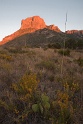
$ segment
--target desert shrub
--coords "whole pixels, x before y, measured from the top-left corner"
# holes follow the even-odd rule
[[[45,52],[48,48],[49,47],[44,47],[43,49]]]
[[[56,100],[53,101],[51,106],[52,108],[51,109],[53,113],[51,114],[53,114],[52,117],[52,122],[55,123],[62,124],[60,123],[65,124],[71,124],[72,122],[72,116],[73,114],[71,102],[69,100],[69,95],[65,92],[61,91],[57,91]]]
[[[61,48],[61,44],[57,42],[57,43],[52,44],[48,44],[48,48],[53,48],[60,49]]]
[[[55,69],[55,63],[51,61],[43,61],[41,62],[35,66],[41,69],[45,68],[46,69],[52,71],[56,70]]]
[[[83,40],[78,40],[77,43],[77,48],[79,49],[83,49]]]
[[[27,51],[23,50],[21,49],[23,48],[10,48],[7,50],[11,53],[17,54],[18,53],[22,54],[23,53],[27,53]]]
[[[65,47],[71,49],[76,49],[77,47],[77,43],[75,39],[71,38],[72,39],[67,40],[65,44]]]
[[[0,54],[6,54],[8,52],[3,49],[1,51],[0,49]]]
[[[74,123],[74,120],[75,112],[78,111],[78,106],[80,106],[76,103],[79,103],[79,97],[78,97],[80,94],[80,88],[79,84],[76,79],[73,78],[75,77],[71,78],[73,77],[66,78],[68,77],[64,77],[62,80],[62,86],[61,90],[57,90],[55,96],[55,101],[54,99],[51,103],[52,117],[51,116],[52,121],[54,124],[57,123],[62,124],[60,123],[66,124],[70,124]],[[59,81],[61,81],[60,79]]]
[[[76,61],[77,62],[79,66],[83,66],[83,60],[80,56]]]
[[[2,108],[5,110],[2,112],[6,112],[5,111],[9,114],[6,115],[7,120],[9,117],[12,121],[12,123],[22,123],[26,120],[28,115],[31,111],[31,105],[33,102],[35,97],[34,96],[35,93],[38,85],[38,81],[36,75],[31,73],[29,74],[24,74],[24,75],[20,80],[18,83],[14,83],[11,85],[9,90],[11,90],[9,91],[11,92],[7,91],[7,95],[2,97],[1,96],[0,103],[0,109]],[[3,122],[4,123],[6,123],[4,119]],[[10,117],[7,116],[10,114]],[[13,120],[12,120],[12,116],[13,116]],[[10,121],[8,122],[10,123]]]
[[[28,98],[32,97],[32,95],[36,89],[38,85],[38,83],[37,78],[35,74],[25,74],[22,78],[18,83],[14,83],[13,86],[14,91],[16,91],[19,95],[23,95],[19,97],[21,98],[20,99],[24,100],[28,100]]]
[[[4,54],[0,54],[0,59],[7,60],[8,61],[12,61],[13,60],[11,55]]]
[[[61,55],[67,56],[70,56],[70,51],[71,50],[67,49],[62,50],[62,49],[57,52]]]
[[[52,82],[56,79],[55,78],[54,75],[51,75],[47,78]]]
[[[65,44],[66,48],[75,49],[83,49],[83,40],[79,39],[81,40],[76,40],[72,38],[68,40],[67,40]]]

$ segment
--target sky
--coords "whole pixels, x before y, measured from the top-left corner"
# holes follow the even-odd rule
[[[67,14],[67,19],[66,26],[66,30],[73,30],[71,29],[83,30],[83,0],[0,0],[0,41],[6,36],[11,34],[19,29],[21,25],[21,20],[29,17],[36,16],[34,15],[39,16],[44,19],[44,20],[47,26],[48,25],[54,24],[54,25],[59,27],[61,31],[65,32],[65,28],[66,12]]]

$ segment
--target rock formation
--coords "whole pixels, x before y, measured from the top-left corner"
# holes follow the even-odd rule
[[[47,29],[53,30],[57,32],[60,32],[60,28],[59,30],[58,26],[52,25],[46,27],[49,28]]]
[[[74,34],[83,35],[83,30],[69,30],[65,32],[68,34]]]
[[[35,32],[37,30],[47,28],[51,30],[53,30],[57,32],[60,32],[60,29],[56,26],[52,25],[48,26],[46,25],[43,19],[38,16],[32,16],[34,17],[30,17],[25,19],[21,21],[21,28],[19,30],[8,36],[7,36],[4,38],[3,39],[0,43],[0,45],[6,44],[5,43],[10,41],[16,38],[17,37],[18,37],[24,34]]]
[[[38,16],[32,16],[34,17],[26,18],[26,19],[21,21],[21,29],[32,28],[37,29],[35,30],[41,29],[46,27],[46,25],[43,19]]]

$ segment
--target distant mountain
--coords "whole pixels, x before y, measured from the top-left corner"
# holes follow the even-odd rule
[[[83,35],[83,30],[69,30],[65,32],[68,34],[72,34]]]
[[[25,19],[21,21],[21,25],[20,29],[15,32],[12,34],[4,38],[3,39],[0,43],[0,45],[7,46],[5,47],[9,46],[7,47],[13,46],[15,47],[26,46],[24,45],[32,47],[34,46],[36,47],[45,46],[49,44],[52,44],[57,43],[61,45],[61,43],[62,45],[65,39],[66,41],[70,39],[72,39],[76,41],[74,42],[78,42],[78,40],[82,39],[83,41],[83,30],[70,30],[66,31],[66,34],[59,29],[58,26],[52,25],[47,26],[44,21],[43,19],[38,16],[32,16],[34,17],[30,17]]]
[[[0,43],[0,45],[2,45],[12,40],[25,34],[28,34],[36,31],[42,29],[46,28],[52,30],[56,31],[57,32],[61,32],[59,28],[58,27],[53,25],[47,26],[44,21],[43,19],[38,16],[35,16],[27,18],[26,19],[21,21],[21,28],[12,34],[8,36],[7,36],[4,38],[3,39]]]

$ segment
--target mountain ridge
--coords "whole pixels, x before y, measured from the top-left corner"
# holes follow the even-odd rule
[[[51,25],[47,26],[44,21],[43,19],[38,16],[34,16],[32,17],[26,18],[26,19],[21,21],[21,25],[20,29],[15,32],[14,33],[3,38],[3,39],[0,43],[0,45],[2,45],[16,38],[17,37],[22,36],[24,34],[31,33],[37,31],[37,30],[46,28],[52,30],[56,31],[57,32],[61,32],[59,28],[58,27],[58,26]]]
[[[0,46],[6,44],[6,43],[11,41],[17,38],[17,39],[22,36],[24,35],[24,37],[27,36],[25,37],[29,37],[28,34],[32,34],[30,35],[33,37],[35,36],[32,36],[33,35],[35,34],[36,35],[37,31],[43,32],[42,31],[46,32],[48,33],[44,36],[43,34],[43,37],[46,37],[46,42],[48,37],[50,39],[51,37],[51,41],[53,39],[55,41],[60,38],[62,42],[62,38],[65,36],[62,34],[66,34],[65,33],[61,31],[58,27],[59,26],[52,25],[54,24],[50,25],[46,25],[46,24],[42,18],[38,16],[31,16],[33,17],[29,17],[25,19],[24,18],[21,22],[21,26],[20,29],[19,29],[15,32],[10,35],[7,36],[3,38],[4,39],[0,42]],[[66,31],[66,33],[67,35],[71,35],[71,37],[75,37],[75,39],[78,38],[83,38],[83,30],[70,30]],[[54,34],[52,34],[53,32],[54,30]],[[39,37],[42,37],[42,33],[41,36]],[[46,29],[48,30],[43,30]],[[38,37],[34,37],[36,38]],[[54,38],[55,36],[55,40]],[[50,35],[47,35],[48,34]]]

